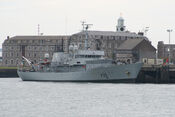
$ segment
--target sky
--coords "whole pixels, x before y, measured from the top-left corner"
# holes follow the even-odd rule
[[[126,29],[132,32],[136,32],[143,31],[145,27],[149,27],[149,31],[147,32],[147,36],[154,46],[157,47],[158,41],[163,41],[167,44],[169,39],[167,29],[172,29],[174,30],[171,34],[171,44],[175,44],[175,5],[175,0],[0,0],[0,48],[2,47],[2,43],[8,36],[12,37],[18,35],[38,35],[38,23],[40,26],[40,33],[43,33],[45,35],[70,35],[78,32],[82,30],[81,21],[85,21],[90,24],[93,24],[89,30],[110,31],[116,31],[117,20],[120,16],[120,13],[125,20]]]

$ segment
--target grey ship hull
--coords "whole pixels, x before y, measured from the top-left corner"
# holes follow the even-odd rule
[[[96,68],[89,70],[85,71],[73,72],[36,72],[18,71],[19,78],[20,77],[21,77],[23,81],[48,81],[71,82],[134,82],[135,78],[136,79],[139,72],[142,66],[142,63],[135,63],[137,64],[119,65],[104,67]]]

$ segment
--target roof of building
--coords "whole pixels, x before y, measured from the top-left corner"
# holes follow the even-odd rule
[[[88,35],[96,35],[109,36],[122,36],[135,37],[144,37],[144,36],[136,34],[137,33],[133,33],[128,31],[123,32],[111,31],[87,31]],[[84,31],[85,32],[81,31],[81,32],[73,34],[74,35],[82,34],[82,35],[87,33]]]
[[[26,40],[30,39],[28,40],[33,39],[44,39],[42,40],[50,39],[54,39],[52,40],[57,39],[63,39],[67,37],[70,37],[68,36],[55,36],[51,35],[53,36],[16,36],[9,38],[15,40],[20,40],[18,39],[22,40],[22,39]]]
[[[130,50],[134,49],[137,45],[143,41],[145,39],[129,39],[127,40],[120,45],[118,49],[119,50]]]

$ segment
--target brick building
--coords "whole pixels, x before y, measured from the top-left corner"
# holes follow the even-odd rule
[[[72,35],[70,39],[70,44],[73,44],[78,45],[79,48],[82,49],[84,48],[85,38],[87,32],[88,38],[88,47],[93,50],[104,50],[106,58],[107,57],[113,59],[115,59],[115,51],[121,44],[127,40],[134,39],[141,39],[148,40],[145,36],[134,33],[128,32],[130,31],[121,32],[103,31],[91,31],[83,32],[83,31]]]
[[[171,63],[175,63],[175,44],[164,44],[164,42],[163,41],[159,41],[157,46],[158,50],[157,57],[161,59],[166,59],[170,57],[170,61]]]
[[[41,59],[43,59],[45,53],[47,53],[50,55],[49,58],[51,60],[53,53],[59,51],[63,51],[67,52],[68,50],[68,39],[71,37],[67,36],[17,36],[10,38],[8,37],[4,42],[2,45],[2,57],[3,57],[2,61],[2,65],[5,66],[17,66],[17,64],[21,61],[22,57],[23,56],[27,57],[27,58],[35,63],[36,63]]]
[[[125,31],[124,20],[121,16],[118,20],[118,24],[116,27],[116,31],[82,31],[78,33],[76,33],[70,36],[17,36],[10,38],[8,37],[4,42],[2,46],[2,50],[3,54],[2,55],[3,59],[2,64],[4,66],[16,66],[21,60],[22,56],[24,56],[29,59],[35,63],[36,63],[41,59],[43,58],[45,53],[49,53],[50,57],[49,59],[51,60],[53,53],[61,51],[68,52],[69,45],[77,45],[80,49],[84,49],[86,34],[88,37],[88,48],[92,50],[103,50],[105,53],[105,57],[110,58],[116,60],[117,56],[116,55],[117,49],[128,40],[138,39],[137,40],[149,42],[147,38],[142,34],[144,33],[138,33],[138,34],[127,31]],[[152,48],[151,43],[145,43],[147,44],[148,47]],[[150,44],[150,46],[148,46],[148,44]]]
[[[116,56],[117,60],[119,60],[127,62],[135,62],[139,61],[142,62],[143,60],[143,58],[152,59],[156,59],[156,48],[152,46],[151,42],[148,41],[143,39],[130,39],[128,40],[127,40],[118,47],[120,48],[117,48],[115,54],[116,52]]]

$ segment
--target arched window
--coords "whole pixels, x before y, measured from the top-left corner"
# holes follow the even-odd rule
[[[13,60],[11,60],[10,63],[13,64]]]

